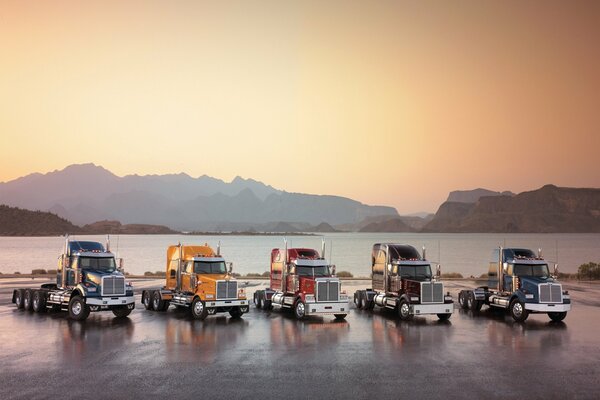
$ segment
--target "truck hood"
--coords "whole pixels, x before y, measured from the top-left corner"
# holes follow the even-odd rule
[[[553,278],[549,277],[550,278],[545,278],[530,276],[522,276],[518,278],[520,279],[522,284],[530,284],[536,286],[543,283],[557,283]]]
[[[82,271],[83,279],[86,282],[90,282],[99,285],[102,283],[102,277],[107,276],[123,276],[119,271],[109,272],[103,270],[87,269]]]
[[[299,279],[299,287],[300,291],[306,294],[315,294],[316,279],[326,279],[339,281],[339,278],[331,276],[314,276],[316,277],[301,276]]]
[[[219,280],[228,280],[235,281],[236,279],[226,274],[196,274],[196,276],[199,281],[206,282],[213,282],[213,283]]]

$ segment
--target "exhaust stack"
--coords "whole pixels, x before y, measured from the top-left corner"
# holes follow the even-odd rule
[[[325,259],[325,250],[326,246],[325,245],[325,241],[323,237],[322,236],[321,256],[321,258]]]
[[[422,247],[422,257],[424,261],[427,259],[426,256],[426,248],[424,244]]]
[[[503,269],[503,248],[501,245],[499,248],[498,273],[498,291],[501,292],[504,290],[504,284],[503,280],[504,276]]]

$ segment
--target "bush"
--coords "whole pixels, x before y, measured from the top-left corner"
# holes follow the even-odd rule
[[[44,269],[33,269],[31,273],[33,275],[43,275],[47,274],[46,270]]]
[[[262,273],[262,276],[265,277],[270,277],[270,271],[266,271]]]
[[[592,262],[588,262],[590,263],[582,264],[578,269],[578,279],[583,280],[596,280],[600,279],[600,264]]]
[[[336,272],[336,276],[342,278],[352,278],[353,276],[353,274],[347,271],[338,271],[340,272]]]
[[[144,276],[153,276],[154,274],[150,271],[146,271],[145,273],[144,271]]]
[[[489,276],[488,273],[484,273],[480,275],[479,278],[480,279],[488,279]]]
[[[16,275],[20,275],[22,274],[18,271],[15,271],[14,274]]]
[[[449,272],[445,273],[442,273],[441,276],[443,278],[463,278],[463,275],[459,273],[455,272]]]
[[[241,274],[239,273],[232,272],[231,275],[232,276],[236,278],[237,278],[241,277]]]
[[[55,269],[48,269],[47,272],[47,274],[52,275],[53,275],[57,274],[57,270]]]
[[[249,278],[257,278],[263,276],[259,273],[251,272],[253,273],[247,273],[245,276]]]

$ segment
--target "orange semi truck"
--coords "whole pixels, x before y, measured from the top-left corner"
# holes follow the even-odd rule
[[[231,276],[231,264],[227,267],[225,260],[220,254],[220,245],[215,253],[213,249],[206,244],[202,246],[179,245],[169,246],[167,253],[166,276],[166,285],[158,290],[143,290],[142,295],[142,303],[147,310],[166,311],[170,305],[174,305],[189,308],[193,319],[203,320],[209,315],[228,311],[231,317],[238,318],[249,310],[249,306],[244,289],[238,287],[238,281]]]

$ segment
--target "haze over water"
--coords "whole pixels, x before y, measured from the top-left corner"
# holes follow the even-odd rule
[[[370,254],[373,243],[390,242],[411,244],[420,250],[424,244],[427,248],[427,257],[430,261],[441,262],[443,272],[458,272],[465,276],[478,276],[487,271],[492,249],[497,246],[530,248],[536,250],[541,246],[544,257],[552,269],[552,263],[557,260],[561,272],[575,273],[580,264],[592,261],[600,263],[600,234],[483,234],[363,233],[328,233],[324,235],[327,246],[326,255],[337,267],[337,271],[349,271],[355,276],[368,276],[370,272]],[[261,273],[269,269],[269,257],[271,249],[283,246],[283,236],[201,236],[167,235],[111,235],[111,250],[125,259],[125,271],[134,274],[142,274],[146,271],[164,271],[167,246],[181,242],[185,244],[202,244],[206,242],[214,248],[221,242],[221,251],[226,260],[234,263],[234,271],[243,274],[254,272]],[[55,269],[64,240],[60,237],[0,237],[0,273],[30,273],[32,269]],[[321,236],[289,236],[288,240],[289,246],[321,249]],[[105,236],[74,236],[75,239],[105,241]]]

